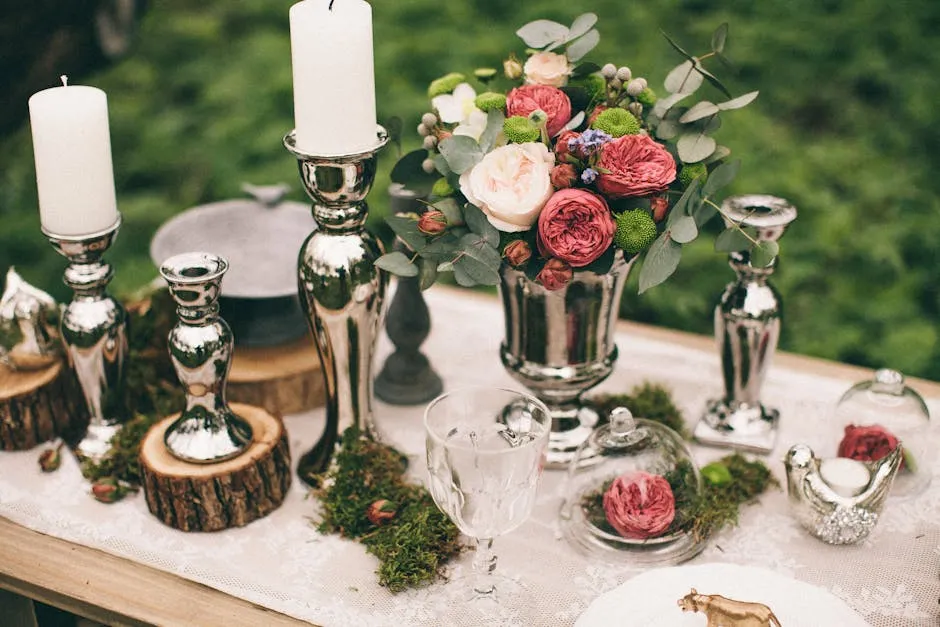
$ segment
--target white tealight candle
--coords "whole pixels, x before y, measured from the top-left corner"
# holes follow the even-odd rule
[[[107,96],[102,90],[87,86],[65,86],[66,80],[63,76],[63,86],[47,89],[35,94],[28,100],[35,162],[41,224],[46,231],[59,235],[82,236],[106,230],[117,222],[118,215],[113,174],[108,115]]]
[[[850,497],[859,494],[866,488],[870,480],[870,472],[862,462],[848,458],[837,457],[822,460],[820,464],[820,476],[839,496]]]
[[[291,39],[296,147],[304,152],[324,156],[360,153],[374,147],[377,140],[371,6],[363,0],[304,0],[292,6],[289,13]]]

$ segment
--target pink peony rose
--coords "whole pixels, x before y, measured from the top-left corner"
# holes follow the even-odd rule
[[[539,283],[547,290],[552,291],[558,290],[566,286],[573,279],[573,270],[568,264],[558,258],[553,258],[548,260],[543,268],[538,274],[536,278]]]
[[[593,193],[583,189],[562,189],[551,196],[538,217],[538,243],[545,256],[557,257],[576,268],[586,266],[602,255],[612,243],[616,227],[610,211],[604,199]]]
[[[847,425],[844,430],[844,436],[838,448],[837,456],[862,461],[878,461],[893,451],[899,444],[898,439],[891,433],[879,425],[861,426]]]
[[[603,146],[597,168],[601,173],[598,178],[597,187],[602,193],[611,198],[619,198],[641,196],[664,191],[676,177],[676,164],[670,153],[662,146],[646,135],[625,135],[608,143]]]
[[[619,534],[627,538],[640,540],[658,536],[668,529],[675,517],[675,498],[669,483],[664,477],[639,471],[620,476],[615,479],[603,496],[603,504],[607,520]]]
[[[555,87],[531,84],[512,89],[507,95],[507,117],[516,116],[527,116],[536,110],[542,110],[548,116],[547,129],[549,135],[553,137],[562,130],[571,118],[572,113],[570,100],[566,94]]]
[[[573,165],[566,163],[554,166],[551,172],[550,178],[553,186],[557,189],[563,189],[572,187],[577,183],[578,175]]]

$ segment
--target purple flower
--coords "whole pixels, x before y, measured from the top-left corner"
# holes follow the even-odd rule
[[[598,175],[597,171],[591,168],[586,168],[581,174],[581,181],[585,184],[589,184],[593,183],[596,179]]]
[[[613,139],[611,135],[603,131],[594,129],[588,129],[576,137],[568,140],[568,147],[570,151],[579,152],[584,155],[588,155],[594,153],[602,146]]]

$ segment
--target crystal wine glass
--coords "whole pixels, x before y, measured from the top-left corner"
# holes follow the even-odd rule
[[[461,532],[475,540],[476,550],[470,575],[460,578],[457,593],[469,602],[460,609],[488,616],[507,612],[514,613],[525,604],[525,589],[520,583],[495,574],[496,556],[492,547],[495,538],[519,527],[529,516],[533,508],[551,426],[551,416],[546,406],[534,397],[507,389],[484,387],[468,387],[445,393],[430,403],[425,413],[426,448],[430,492],[436,504],[457,526]]]

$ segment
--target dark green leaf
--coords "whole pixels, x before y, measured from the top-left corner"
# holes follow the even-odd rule
[[[568,36],[569,29],[560,23],[548,20],[540,19],[526,24],[516,31],[516,34],[524,41],[526,45],[532,48],[539,49],[543,48],[557,41],[563,40]]]
[[[492,149],[499,134],[502,130],[505,117],[504,113],[500,110],[492,110],[487,113],[487,124],[480,138],[479,142],[480,148],[485,155]]]
[[[680,133],[680,127],[678,123],[670,120],[663,120],[657,125],[655,133],[657,138],[665,140],[669,140],[674,138]]]
[[[576,40],[567,47],[567,53],[568,59],[572,62],[577,62],[585,56],[596,47],[600,40],[600,34],[596,29],[592,29]]]
[[[459,135],[453,135],[440,142],[439,147],[440,152],[446,160],[449,168],[456,174],[462,174],[470,169],[483,158],[483,153],[479,144],[470,137]]]
[[[598,64],[591,62],[582,62],[573,69],[571,76],[573,78],[579,78],[598,72],[601,68]]]
[[[700,73],[709,83],[724,94],[727,98],[733,98],[730,92],[717,78],[698,63],[695,64],[696,71]]]
[[[479,208],[472,204],[468,203],[464,209],[464,218],[468,227],[474,233],[483,237],[490,246],[494,247],[498,246],[500,237],[499,232],[489,221],[484,213]]]
[[[720,110],[732,110],[742,108],[750,103],[758,97],[760,91],[752,91],[717,105]]]
[[[420,196],[424,196],[429,193],[434,183],[439,177],[436,173],[429,174],[423,170],[421,164],[428,156],[428,152],[422,148],[408,153],[396,162],[390,174],[390,178],[394,182],[402,184],[407,189],[416,193]]]
[[[750,251],[750,262],[753,267],[766,267],[771,265],[774,261],[779,251],[779,244],[775,241],[770,241],[762,240]]]
[[[681,259],[682,246],[671,239],[668,232],[664,232],[654,241],[647,252],[639,277],[639,294],[662,283],[674,273]]]
[[[692,242],[698,235],[698,229],[695,220],[692,216],[685,215],[680,217],[670,226],[668,231],[672,240],[680,244],[686,244]]]
[[[712,155],[703,162],[706,164],[710,164],[723,159],[727,157],[731,154],[731,150],[727,146],[718,145]]]
[[[411,262],[410,258],[403,253],[398,251],[385,254],[375,261],[375,266],[402,277],[412,277],[417,276],[419,271],[417,266]]]
[[[735,226],[731,226],[720,233],[716,239],[714,247],[717,252],[725,252],[725,253],[742,251],[750,248],[752,243],[741,229]]]
[[[700,229],[717,214],[717,209],[712,205],[704,202],[699,204],[698,208],[693,213],[697,227]]]
[[[683,49],[675,42],[662,30],[661,33],[670,45],[676,50],[684,57],[689,60],[693,61],[696,59]]]
[[[703,195],[707,197],[712,195],[719,190],[732,182],[736,177],[741,165],[740,159],[720,165],[711,171],[703,188]]]
[[[403,242],[413,250],[420,250],[427,244],[427,237],[418,230],[417,225],[417,221],[411,218],[396,215],[386,216],[386,222]]]
[[[455,199],[451,197],[436,201],[432,207],[441,211],[444,215],[449,226],[458,225],[464,223],[463,213],[459,205]]]
[[[429,259],[422,258],[420,261],[418,277],[419,277],[419,288],[424,291],[435,283],[437,276],[437,262]]]
[[[441,176],[448,177],[453,174],[454,174],[449,167],[445,158],[440,153],[435,153],[432,159],[435,165],[436,170]]]
[[[707,101],[701,101],[694,105],[679,118],[679,122],[683,124],[690,123],[703,118],[717,114],[720,110],[719,106]]]
[[[586,108],[591,102],[591,94],[589,94],[585,88],[577,85],[567,85],[559,89],[566,94],[571,102],[572,111],[580,111]]]
[[[594,27],[598,20],[597,14],[592,13],[585,13],[576,17],[569,29],[568,38],[569,40],[573,40],[585,34]]]
[[[715,56],[724,67],[730,71],[736,71],[736,67],[735,67],[734,63],[723,54],[718,52]]]
[[[487,243],[481,236],[471,233],[462,237],[460,241],[460,255],[453,263],[455,278],[460,285],[467,287],[478,285],[497,285],[499,278],[498,271],[501,261],[498,251]]]
[[[711,44],[712,51],[720,54],[724,49],[728,33],[728,23],[722,23],[713,33]]]
[[[448,232],[439,236],[418,251],[421,257],[437,263],[441,263],[451,261],[457,254],[459,237],[452,233]]]
[[[695,178],[688,186],[683,194],[670,211],[667,221],[667,228],[671,228],[680,218],[691,215],[690,207],[693,211],[700,202],[699,192],[700,184],[700,178]]]
[[[693,61],[685,61],[677,66],[669,72],[664,82],[665,89],[672,94],[690,94],[696,91],[701,85],[703,81],[703,75],[695,70],[695,65]]]
[[[607,274],[611,270],[616,254],[622,254],[622,251],[614,246],[609,246],[601,256],[587,266],[579,269],[593,272],[599,275]]]
[[[681,136],[676,145],[679,157],[685,163],[695,163],[704,160],[715,151],[716,143],[714,139],[702,133],[690,133]]]

